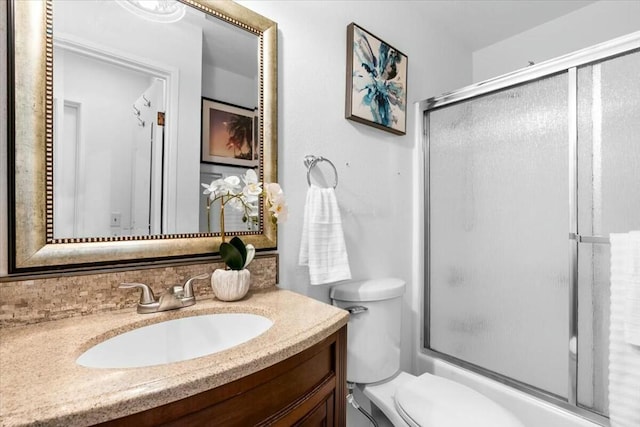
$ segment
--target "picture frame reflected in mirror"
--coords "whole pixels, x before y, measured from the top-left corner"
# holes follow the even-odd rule
[[[258,166],[259,155],[257,144],[257,108],[252,109],[202,97],[202,113],[201,162],[206,163],[223,164],[253,168]]]

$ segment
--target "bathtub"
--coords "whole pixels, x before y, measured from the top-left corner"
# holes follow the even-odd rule
[[[426,354],[419,354],[417,364],[419,373],[427,372],[453,380],[470,387],[490,398],[510,411],[524,423],[526,427],[601,427],[601,425],[588,420],[542,400],[529,395],[493,380]]]

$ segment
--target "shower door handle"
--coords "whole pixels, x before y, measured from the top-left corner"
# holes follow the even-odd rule
[[[582,235],[574,233],[569,233],[569,240],[575,240],[580,243],[604,244],[610,244],[610,239],[606,236],[590,236]]]

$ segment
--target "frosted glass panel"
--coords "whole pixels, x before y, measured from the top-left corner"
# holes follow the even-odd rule
[[[578,72],[578,113],[579,233],[583,235],[607,235],[613,232],[623,232],[640,229],[640,102],[640,53],[635,53],[581,68]],[[607,393],[609,317],[609,247],[604,245],[581,244],[579,248],[579,313],[578,404],[607,415],[608,409]]]
[[[605,415],[608,415],[608,366],[610,287],[610,246],[605,244],[590,244],[580,243],[578,251],[579,278],[578,297],[578,383],[577,398],[580,405]]]
[[[580,69],[578,73],[578,88],[579,182],[585,185],[579,185],[579,234],[606,235],[613,232],[623,232],[640,229],[640,105],[640,53],[634,53]]]
[[[430,112],[429,154],[430,182],[429,217],[430,273],[430,345],[432,349],[563,397],[567,397],[568,369],[568,192],[567,75],[563,74]]]

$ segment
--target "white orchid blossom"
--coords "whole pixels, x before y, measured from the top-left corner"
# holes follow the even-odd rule
[[[226,205],[244,213],[243,220],[249,224],[257,223],[260,211],[258,206],[260,196],[265,196],[265,202],[273,224],[285,221],[288,214],[283,192],[279,184],[275,183],[259,183],[257,173],[252,169],[248,169],[242,177],[234,176],[229,176],[223,179],[214,180],[210,184],[202,183],[201,185],[204,189],[203,194],[208,195],[207,202],[207,209],[208,229],[211,231],[209,215],[211,204],[216,201],[220,200],[220,206],[221,214],[220,218],[221,236],[224,243],[224,209]],[[242,180],[244,186],[240,185]]]
[[[216,190],[215,181],[214,181],[209,184],[203,183],[201,183],[201,186],[204,187],[205,191],[204,189],[203,194],[208,195],[210,199],[213,194],[215,198],[215,194]]]
[[[239,210],[237,211],[242,211],[245,209],[245,205],[246,203],[242,200],[240,198],[234,197],[235,198],[230,198],[226,204],[234,209]]]
[[[282,204],[284,203],[284,194],[279,184],[277,183],[270,183],[265,186],[265,190],[267,203],[271,206],[271,205]]]
[[[248,169],[246,173],[243,177],[243,181],[245,182],[245,186],[243,189],[243,193],[248,196],[258,196],[262,194],[262,183],[258,181],[257,175],[253,169]]]
[[[272,213],[274,223],[282,222],[286,221],[288,214],[288,209],[286,205],[283,191],[278,183],[270,183],[265,185],[266,198],[266,202],[270,212]]]
[[[269,209],[275,219],[275,222],[283,222],[287,220],[288,216],[288,207],[282,202],[278,203],[276,203],[272,205]]]
[[[220,182],[219,187],[218,193],[227,193],[224,195],[230,195],[232,196],[237,194],[240,189],[240,179],[236,176],[230,176],[220,180],[216,180]]]
[[[213,201],[223,196],[231,196],[236,195],[240,188],[240,179],[236,176],[231,176],[224,179],[218,179],[213,181],[209,184],[202,183],[201,185],[205,188],[202,194],[209,194],[209,200]]]
[[[229,176],[225,178],[224,179],[224,183],[230,187],[231,188],[239,188],[240,184],[240,178],[237,176]]]

